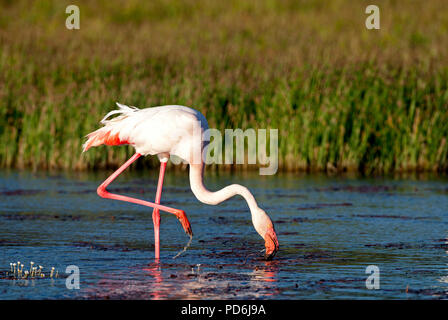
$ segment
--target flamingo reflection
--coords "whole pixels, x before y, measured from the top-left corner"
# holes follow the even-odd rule
[[[202,264],[200,268],[196,266],[192,268],[191,265],[151,263],[125,274],[104,275],[103,279],[98,282],[94,294],[95,298],[130,299],[152,299],[156,300],[165,299],[229,299],[237,297],[256,298],[272,297],[278,293],[278,275],[279,269],[276,262],[254,261],[255,266],[246,265],[242,271],[240,265],[236,266],[239,271],[235,271],[235,265],[210,265]]]

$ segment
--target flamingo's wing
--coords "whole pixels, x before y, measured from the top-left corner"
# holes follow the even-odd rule
[[[143,155],[149,154],[168,153],[173,153],[183,157],[189,151],[191,138],[198,134],[201,139],[201,128],[207,125],[204,117],[197,110],[182,106],[165,106],[142,109],[128,107],[117,103],[120,109],[109,112],[101,122],[105,126],[87,135],[88,139],[84,145],[84,152],[92,147],[102,145],[117,145],[130,144],[134,146],[137,152]],[[119,116],[108,120],[109,116],[119,113]],[[195,128],[200,130],[195,132]]]
[[[188,155],[191,150],[191,140],[196,139],[201,140],[202,132],[201,121],[198,120],[195,110],[181,106],[163,106],[159,107],[149,108],[141,110],[141,116],[142,120],[134,123],[129,133],[136,151],[144,155],[149,154],[153,155],[163,153],[175,154],[188,161]]]
[[[96,131],[92,132],[87,135],[87,140],[83,146],[83,153],[92,147],[98,146],[103,144],[108,145],[115,145],[130,144],[129,138],[122,134],[123,123],[125,119],[132,117],[134,113],[140,110],[134,107],[130,107],[117,103],[120,109],[109,112],[100,122],[105,125]],[[115,114],[121,114],[117,117],[109,120],[106,119]]]

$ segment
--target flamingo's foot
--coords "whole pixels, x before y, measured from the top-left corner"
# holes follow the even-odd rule
[[[192,233],[191,225],[184,211],[183,210],[179,210],[179,211],[176,215],[182,226],[184,230],[189,236],[193,236],[193,231]]]

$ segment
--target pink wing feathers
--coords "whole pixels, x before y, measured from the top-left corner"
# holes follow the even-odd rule
[[[123,134],[120,129],[124,119],[125,119],[132,115],[135,112],[140,110],[134,107],[130,107],[117,103],[120,109],[109,112],[100,122],[105,126],[87,135],[88,140],[84,143],[83,148],[83,153],[89,149],[103,144],[108,145],[117,145],[132,144],[127,137],[123,137]],[[115,114],[119,114],[121,115],[108,121],[107,118]]]
[[[88,136],[88,140],[86,142],[83,146],[83,153],[92,147],[95,147],[103,144],[108,145],[119,145],[130,144],[130,142],[126,140],[123,140],[119,138],[119,133],[111,134],[111,131],[107,131],[102,128],[98,130],[89,134]]]

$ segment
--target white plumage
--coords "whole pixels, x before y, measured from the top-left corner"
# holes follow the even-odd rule
[[[88,139],[83,146],[84,152],[92,147],[104,144],[109,145],[117,145],[130,144],[135,148],[136,154],[102,184],[98,189],[98,194],[103,197],[146,205],[154,208],[156,218],[153,217],[155,229],[156,257],[158,257],[159,208],[177,214],[183,225],[186,232],[191,233],[190,225],[184,213],[180,214],[179,210],[161,206],[159,204],[164,173],[166,163],[171,155],[177,156],[188,162],[190,167],[190,184],[192,191],[198,200],[206,204],[215,205],[236,195],[242,196],[246,201],[250,210],[254,227],[257,232],[265,241],[267,259],[271,259],[276,253],[279,246],[273,223],[264,210],[259,207],[251,192],[245,187],[234,183],[215,192],[208,191],[203,183],[204,162],[202,157],[205,153],[209,137],[207,133],[208,125],[205,117],[198,111],[188,107],[176,105],[171,105],[140,109],[123,105],[117,103],[119,109],[109,112],[101,121],[103,127],[89,134]],[[105,188],[133,162],[141,155],[157,155],[162,163],[161,168],[161,179],[158,186],[158,193],[155,204],[125,196],[110,194]],[[119,115],[111,119],[108,118],[114,115]]]
[[[110,112],[100,121],[104,126],[88,135],[89,138],[83,146],[85,152],[91,147],[103,144],[110,145],[114,145],[129,144],[134,146],[136,151],[143,155],[159,155],[160,158],[165,160],[168,155],[175,155],[189,162],[193,162],[193,156],[192,151],[196,147],[201,150],[202,133],[208,128],[207,119],[198,111],[188,107],[177,105],[171,105],[139,109],[135,107],[130,107],[117,103],[119,109]],[[118,114],[118,116],[108,120],[109,117]]]

